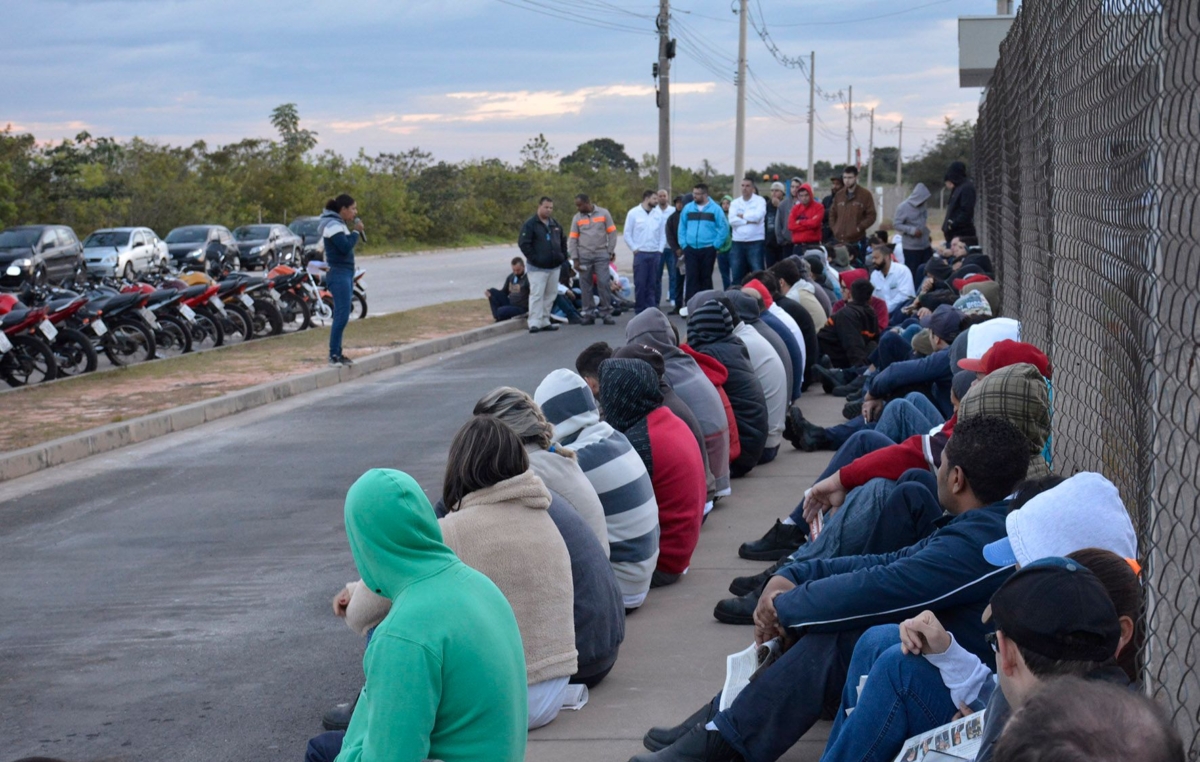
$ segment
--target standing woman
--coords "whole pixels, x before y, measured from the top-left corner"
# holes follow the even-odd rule
[[[333,315],[329,349],[331,366],[348,366],[354,363],[342,354],[342,336],[350,314],[355,267],[354,248],[363,231],[363,223],[357,219],[358,211],[354,200],[349,194],[342,194],[328,201],[318,223],[318,230],[324,242],[326,264],[330,267],[326,273],[326,286],[333,298]],[[350,232],[349,225],[354,227],[354,232]]]

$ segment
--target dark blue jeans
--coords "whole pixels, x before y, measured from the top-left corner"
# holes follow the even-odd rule
[[[804,636],[739,694],[729,709],[716,715],[714,721],[723,738],[749,762],[774,762],[800,739],[827,710],[832,712],[840,703],[855,645],[864,630],[856,629],[837,633],[812,633]]]
[[[938,670],[922,656],[905,654],[901,651],[898,625],[879,625],[866,631],[855,646],[844,686],[841,705],[832,726],[822,762],[886,762],[895,758],[906,739],[950,721],[956,709]],[[856,689],[862,675],[868,675],[861,697]],[[853,714],[846,715],[847,708],[854,708]]]
[[[661,253],[654,251],[639,251],[634,253],[633,261],[635,312],[639,313],[647,309],[657,306],[658,302],[655,286],[656,280],[661,290],[661,268],[660,263]]]
[[[325,284],[334,301],[332,323],[329,344],[330,358],[336,359],[342,357],[342,341],[344,330],[349,320],[352,297],[354,270],[350,268],[331,268],[325,275]]]
[[[507,293],[496,289],[488,289],[490,307],[495,321],[499,322],[511,319],[524,313],[524,311],[510,304],[509,298]]]
[[[891,553],[912,545],[928,536],[936,529],[935,523],[941,518],[944,512],[938,501],[936,475],[925,469],[909,469],[901,477],[888,497],[863,547],[862,554],[882,554]]]
[[[826,478],[861,456],[879,449],[897,444],[885,436],[874,431],[864,430],[852,435],[837,451],[818,480]],[[803,499],[791,514],[791,519],[798,525],[803,525]]]
[[[676,292],[679,275],[674,252],[669,248],[663,248],[660,259],[660,268],[654,279],[655,297],[655,305],[662,303],[662,270],[665,269],[668,275],[668,299],[673,299]]]
[[[684,276],[685,286],[684,299],[680,306],[681,307],[698,292],[713,289],[712,277],[714,264],[717,256],[715,248],[711,247],[684,249],[684,261],[685,271]]]
[[[716,257],[716,263],[721,279],[722,290],[727,290],[732,283],[730,268],[730,254],[727,250],[726,252],[717,252]]]
[[[341,750],[345,734],[345,731],[332,731],[324,733],[313,738],[308,743],[304,762],[334,762]]]
[[[900,399],[888,401],[878,422],[867,424],[861,416],[842,424],[827,428],[826,432],[835,447],[840,447],[855,433],[865,429],[874,431],[886,437],[895,443],[899,443],[911,436],[919,434],[927,434],[932,428],[945,422],[944,417],[927,397],[918,392],[913,392]]]
[[[726,284],[726,288],[734,284],[740,284],[744,276],[750,272],[764,269],[764,241],[733,241],[729,256],[729,265],[731,281]]]
[[[877,371],[881,372],[893,363],[911,359],[913,355],[911,345],[911,339],[906,341],[903,335],[889,330],[882,333],[876,349],[873,354],[872,360]]]

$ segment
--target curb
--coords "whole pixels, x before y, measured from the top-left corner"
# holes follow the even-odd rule
[[[524,325],[524,321],[506,321],[459,333],[408,345],[358,359],[352,367],[329,368],[258,385],[206,400],[86,431],[9,453],[0,454],[0,482],[6,481],[183,430],[308,392],[329,387],[444,352],[520,331]]]

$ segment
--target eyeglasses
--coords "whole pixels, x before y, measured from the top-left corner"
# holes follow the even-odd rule
[[[997,633],[993,631],[985,634],[984,637],[985,641],[991,648],[993,652],[998,653],[998,644]]]

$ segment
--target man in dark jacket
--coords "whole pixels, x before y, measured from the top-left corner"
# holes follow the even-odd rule
[[[530,288],[523,258],[518,256],[511,260],[512,271],[500,289],[487,289],[484,294],[489,300],[492,313],[496,322],[504,321],[525,314],[528,310]]]
[[[875,223],[877,216],[874,198],[870,189],[862,187],[858,184],[858,168],[849,164],[843,171],[843,187],[835,196],[828,215],[830,227],[835,239],[849,248],[856,266],[861,264],[866,250],[866,232]]]
[[[664,234],[667,248],[673,257],[673,266],[676,270],[677,276],[672,281],[670,300],[673,304],[673,308],[670,314],[678,314],[683,305],[684,283],[684,270],[683,249],[678,239],[678,232],[680,220],[680,213],[684,206],[692,201],[691,194],[676,196],[673,202],[674,210],[667,219],[665,223]],[[664,251],[664,257],[669,255]]]
[[[675,728],[652,728],[643,743],[658,753],[635,757],[631,762],[770,762],[779,758],[827,711],[836,710],[854,645],[868,626],[884,623],[897,623],[926,609],[933,609],[960,645],[993,667],[996,657],[984,638],[989,629],[980,619],[991,597],[1012,573],[1012,567],[997,569],[983,558],[983,546],[1006,535],[1007,496],[1024,476],[1028,461],[1026,438],[1015,426],[1001,419],[985,416],[964,422],[947,445],[937,477],[939,499],[947,513],[933,534],[909,548],[887,555],[855,556],[797,564],[771,579],[755,613],[755,639],[759,644],[776,637],[797,641],[741,691],[726,710],[718,711],[720,695]]]
[[[976,187],[967,175],[967,168],[963,162],[953,162],[948,169],[944,179],[946,188],[952,191],[947,207],[945,219],[942,228],[946,241],[950,241],[953,237],[964,237],[975,238],[977,234],[974,222],[974,214],[976,202]]]
[[[818,344],[823,355],[829,356],[834,368],[848,368],[865,366],[871,349],[879,334],[879,322],[870,300],[875,289],[866,278],[862,278],[853,282],[850,287],[850,300],[830,318],[829,323],[817,332]]]
[[[527,262],[529,286],[529,310],[528,323],[530,333],[557,330],[557,326],[550,321],[550,311],[556,299],[560,267],[567,259],[567,249],[566,236],[561,226],[553,217],[554,203],[552,199],[544,196],[540,199],[537,212],[524,223],[520,232],[518,245]]]
[[[835,176],[830,178],[831,188],[830,193],[822,199],[822,204],[825,210],[822,227],[822,242],[827,244],[836,241],[830,226],[829,212],[832,207],[834,199],[839,192],[844,188],[841,176]]]

